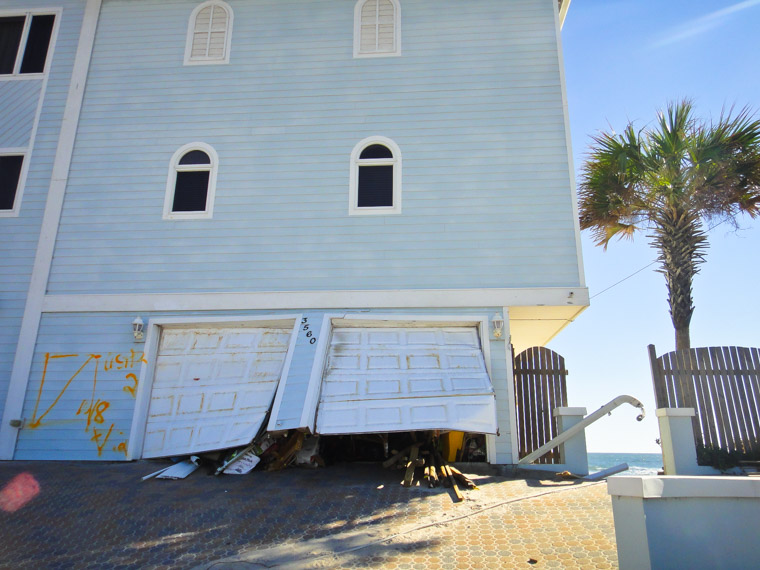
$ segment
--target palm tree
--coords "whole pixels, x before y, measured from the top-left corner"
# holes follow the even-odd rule
[[[732,112],[722,113],[718,121],[701,121],[693,117],[693,104],[688,100],[669,104],[664,112],[660,111],[653,127],[636,130],[630,122],[622,134],[602,133],[594,137],[588,158],[582,170],[579,188],[580,227],[591,231],[596,244],[606,247],[614,236],[630,238],[639,230],[645,230],[658,252],[659,272],[665,275],[671,317],[675,330],[676,349],[690,349],[689,327],[693,311],[692,282],[705,258],[708,245],[705,223],[730,221],[737,226],[736,218],[742,212],[754,217],[760,214],[760,121],[746,108],[734,116]]]

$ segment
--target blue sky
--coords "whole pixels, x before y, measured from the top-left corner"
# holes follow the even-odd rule
[[[687,97],[694,99],[699,115],[717,117],[723,107],[748,105],[760,113],[760,68],[757,39],[760,28],[760,0],[573,0],[562,34],[571,128],[576,172],[580,171],[592,134],[601,130],[620,130],[631,120],[644,127],[667,102]],[[592,299],[590,307],[549,345],[567,359],[569,405],[587,407],[589,413],[620,394],[629,394],[642,400],[649,416],[640,424],[632,407],[622,407],[587,430],[589,451],[660,452],[654,440],[659,436],[654,411],[654,400],[646,345],[655,343],[658,354],[674,350],[674,335],[668,312],[664,279],[652,266],[608,290],[602,291],[650,263],[656,258],[643,233],[632,242],[612,242],[607,251],[593,245],[585,231],[582,237],[586,278]],[[760,346],[760,220],[741,219],[739,232],[726,223],[711,231],[707,260],[694,283],[695,312],[691,324],[692,346]]]

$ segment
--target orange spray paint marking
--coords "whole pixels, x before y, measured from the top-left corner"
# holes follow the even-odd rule
[[[24,472],[18,475],[5,485],[0,492],[0,510],[10,513],[15,512],[22,508],[37,496],[40,491],[40,486],[32,474]]]
[[[124,441],[115,446],[111,449],[116,452],[120,452],[124,453],[125,457],[128,455],[127,443],[128,442]]]
[[[92,423],[103,424],[105,421],[103,414],[110,406],[110,402],[98,400],[94,403],[90,403],[86,400],[83,400],[76,415],[80,415],[83,411],[87,416],[87,423],[84,431],[89,431],[89,428]]]
[[[115,424],[111,424],[102,442],[101,443],[101,438],[103,435],[103,431],[98,429],[93,428],[93,435],[90,441],[95,441],[98,451],[98,456],[101,456],[104,449],[110,437]]]
[[[52,356],[47,352],[44,368],[34,412],[32,417],[32,421],[29,425],[30,428],[36,428],[40,426],[42,420],[56,405],[71,383],[81,372],[93,358],[100,358],[100,355],[91,355],[74,374],[69,379],[53,402],[41,416],[37,417],[37,409],[46,378],[48,359],[55,358],[71,358],[79,355],[62,355]]]
[[[136,389],[138,385],[138,378],[134,373],[130,373],[126,375],[126,380],[131,380],[134,384],[134,386],[130,386],[128,385],[123,387],[123,391],[129,393],[133,398],[136,397]]]

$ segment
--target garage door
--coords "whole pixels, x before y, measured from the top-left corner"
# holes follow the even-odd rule
[[[209,328],[205,329],[165,329],[162,334],[157,357],[143,449],[143,458],[182,455],[248,444],[257,433],[273,401],[289,346],[292,328]]]
[[[497,433],[494,391],[486,367],[477,327],[431,327],[427,328],[334,328],[323,378],[317,414],[316,431],[322,434],[368,433],[436,429],[484,433]]]

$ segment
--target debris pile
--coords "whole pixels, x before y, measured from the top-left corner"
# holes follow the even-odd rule
[[[399,451],[394,451],[390,457],[382,463],[383,467],[404,470],[402,485],[406,487],[417,485],[426,485],[431,488],[441,486],[452,489],[457,501],[462,501],[464,497],[461,492],[459,484],[469,489],[477,489],[476,484],[456,468],[450,465],[443,459],[440,449],[441,445],[438,437],[429,433],[424,440],[415,442]]]

